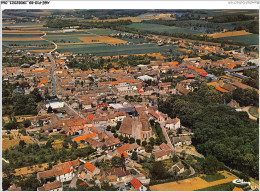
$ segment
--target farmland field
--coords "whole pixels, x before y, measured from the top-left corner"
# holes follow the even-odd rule
[[[259,35],[254,34],[250,34],[248,35],[235,36],[229,37],[224,37],[219,39],[234,41],[232,42],[239,42],[244,43],[250,45],[258,45],[259,43]]]
[[[15,44],[17,46],[31,46],[29,45],[34,46],[32,45],[36,46],[49,45],[54,45],[49,42],[43,41],[44,40],[40,40],[38,41],[3,41],[3,44],[8,45],[10,46]]]
[[[90,29],[88,30],[87,31],[87,32],[97,35],[109,35],[114,33],[118,33],[119,31],[108,29]]]
[[[248,35],[252,33],[249,33],[244,30],[240,31],[233,31],[222,33],[209,34],[208,36],[215,38],[221,38],[235,36],[237,36]]]
[[[119,39],[106,36],[100,36],[98,37],[79,37],[77,38],[84,42],[85,43],[89,44],[90,43],[100,43],[115,44],[125,44],[128,42],[120,39]]]
[[[202,32],[193,30],[191,30],[184,28],[172,26],[161,25],[157,24],[139,23],[133,23],[127,26],[130,28],[133,28],[138,30],[142,30],[156,32],[167,32],[171,34],[176,33],[196,34],[202,34]]]
[[[122,55],[141,54],[159,52],[164,52],[169,50],[170,49],[175,49],[175,47],[173,46],[166,46],[160,47],[155,44],[150,44],[130,45],[120,45],[116,46],[104,44],[85,44],[81,45],[59,45],[57,51],[62,52],[84,53],[87,54],[94,54],[98,56],[109,56]]]

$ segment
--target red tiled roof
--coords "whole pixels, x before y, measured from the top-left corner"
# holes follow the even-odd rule
[[[86,169],[92,172],[95,170],[95,166],[91,164],[88,162],[86,162],[84,166]]]
[[[244,191],[240,188],[236,187],[231,191]]]
[[[123,153],[117,155],[117,156],[121,158],[121,155],[123,154],[125,158],[128,158],[128,154],[125,152],[123,152]]]
[[[141,187],[142,185],[140,181],[138,179],[134,178],[133,178],[130,183],[132,184],[135,189],[137,189]]]
[[[95,116],[91,114],[87,116],[87,119],[91,119],[91,120],[95,118]]]
[[[75,142],[80,142],[78,141],[84,140],[88,137],[92,138],[98,136],[94,133],[90,134],[84,135],[83,136],[77,137],[73,139]]]
[[[206,72],[201,72],[199,75],[204,77],[208,75]]]
[[[230,92],[220,87],[216,86],[216,90],[217,90],[223,93],[228,92]]]
[[[117,152],[120,154],[126,151],[127,150],[131,151],[132,149],[129,143],[128,143],[124,145],[118,148],[117,147]]]
[[[185,76],[185,78],[194,78],[194,75],[192,74],[187,74],[183,76]]]

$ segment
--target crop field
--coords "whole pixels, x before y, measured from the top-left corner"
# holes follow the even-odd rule
[[[224,37],[219,39],[227,40],[235,42],[239,42],[244,43],[250,45],[259,45],[259,35],[255,34],[251,34],[247,35],[242,35],[238,36]]]
[[[97,37],[79,37],[77,38],[84,42],[85,43],[89,44],[90,43],[99,43],[114,44],[112,45],[119,44],[125,44],[128,42],[120,39],[119,39],[106,36],[99,36]]]
[[[40,37],[33,37],[29,38],[4,38],[1,40],[6,41],[41,41]]]
[[[133,28],[139,30],[149,31],[156,32],[167,32],[171,34],[178,33],[195,34],[202,34],[202,32],[193,30],[191,30],[184,28],[172,26],[161,25],[157,24],[139,23],[133,23],[127,26],[130,28]]]
[[[3,32],[2,30],[3,34],[17,34],[15,35],[24,34],[39,34],[43,35],[44,33],[43,32],[38,30],[36,31],[28,31],[14,30],[3,30]]]
[[[46,41],[40,40],[39,41],[37,40],[35,41],[3,41],[3,44],[11,46],[13,45],[18,46],[39,46],[48,45],[52,45],[51,43]]]
[[[106,44],[83,44],[81,45],[59,45],[57,51],[60,52],[84,53],[87,54],[94,54],[98,56],[109,56],[124,55],[139,54],[165,52],[170,50],[168,49],[175,49],[175,47],[173,46],[164,46],[160,47],[156,44],[150,44],[130,45],[119,45],[115,46]]]
[[[41,34],[4,34],[3,33],[2,38],[31,38],[32,36],[32,38],[36,37],[40,37],[43,35]]]
[[[95,29],[89,29],[85,31],[88,32],[92,34],[99,35],[108,35],[118,33],[119,31],[108,29],[97,29],[93,28]]]
[[[210,17],[219,16],[226,15],[243,14],[247,15],[250,14],[257,14],[258,12],[258,10],[205,10],[206,13],[204,14],[198,14],[202,17]]]
[[[243,30],[239,31],[234,31],[222,33],[209,34],[208,36],[215,38],[221,38],[234,36],[238,36],[247,35],[251,34],[251,33],[244,31],[246,30]]]

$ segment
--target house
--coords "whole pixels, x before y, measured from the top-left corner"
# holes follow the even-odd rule
[[[61,191],[63,190],[62,183],[59,181],[56,181],[52,182],[45,184],[42,186],[37,188],[37,191]]]
[[[161,150],[154,152],[155,161],[161,161],[167,159],[169,159],[171,154],[171,151]]]
[[[180,119],[176,117],[177,118],[171,119],[169,117],[169,119],[165,121],[165,127],[169,129],[170,130],[175,130],[179,129],[181,124],[180,123]]]
[[[142,184],[137,178],[133,178],[130,182],[130,183],[136,191],[137,188],[139,191],[147,191],[147,188],[144,186]]]
[[[241,107],[239,106],[239,102],[238,104],[235,100],[232,99],[227,105],[233,108],[237,111],[242,111]]]
[[[47,109],[50,107],[53,109],[61,108],[65,106],[64,102],[60,99],[56,98],[55,99],[49,100],[44,103]]]
[[[21,187],[18,187],[14,184],[10,186],[7,190],[8,191],[22,191]]]
[[[190,145],[191,145],[192,141],[191,142],[191,137],[189,136],[182,136],[178,137],[173,137],[171,138],[172,142],[173,145],[175,146]]]
[[[185,88],[180,84],[175,87],[176,91],[177,94],[182,95],[187,95],[190,91]]]
[[[38,172],[37,174],[37,178],[38,180],[45,179],[53,177],[56,177],[56,180],[59,181],[64,182],[72,180],[75,174],[74,173],[74,169],[78,167],[79,165],[79,161],[77,160],[72,161],[67,162],[57,165],[53,166],[52,170],[42,171],[44,172]]]
[[[185,170],[183,165],[180,160],[179,162],[173,165],[169,170],[169,171],[173,171],[174,172],[178,175],[184,172],[184,171]]]
[[[90,163],[88,162],[87,161],[84,165],[84,169],[86,170],[87,174],[87,176],[88,180],[92,179],[94,176],[100,173],[100,169],[99,169]]]
[[[120,167],[118,168],[113,168],[105,172],[105,174],[107,177],[110,176],[115,175],[117,179],[117,182],[124,182],[125,184],[131,181],[132,177],[129,170],[124,170],[124,169]]]

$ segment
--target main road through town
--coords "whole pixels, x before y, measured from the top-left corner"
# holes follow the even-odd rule
[[[47,53],[47,55],[50,60],[52,64],[51,74],[52,82],[52,92],[55,97],[56,95],[56,84],[54,76],[54,70],[56,66],[55,61],[51,54],[52,53]]]

